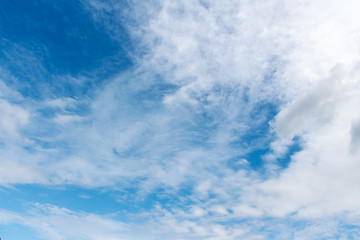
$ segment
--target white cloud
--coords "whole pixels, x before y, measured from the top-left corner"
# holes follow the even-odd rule
[[[75,99],[71,98],[59,98],[55,99],[47,100],[44,105],[47,106],[49,106],[55,108],[60,108],[62,110],[66,110],[68,108],[73,108],[76,104],[77,103]]]
[[[3,210],[1,208],[0,213],[0,223],[2,224],[6,224],[14,222],[21,222],[23,219],[24,218],[15,213],[9,211]]]
[[[54,122],[58,124],[63,125],[70,123],[79,122],[77,121],[81,121],[84,119],[80,116],[76,115],[68,115],[58,114],[60,115],[56,115],[56,116],[53,120]]]
[[[21,138],[19,131],[22,128],[29,122],[29,118],[30,116],[29,112],[22,108],[22,107],[12,104],[7,101],[3,99],[0,99],[0,132],[2,136],[2,138],[13,139],[17,139]]]
[[[37,166],[35,166],[29,162],[23,161],[19,161],[12,159],[8,159],[7,157],[1,156],[0,159],[0,184],[7,186],[11,184],[19,184],[36,183],[40,183],[47,182],[46,177],[43,171]]]
[[[247,89],[249,100],[246,105],[240,100],[236,108],[229,108],[229,115],[226,111],[229,105],[221,105],[222,109],[221,116],[227,120],[234,116],[241,116],[242,110],[251,109],[261,101],[282,102],[281,109],[273,122],[274,131],[279,139],[273,144],[275,152],[284,152],[294,136],[300,136],[303,149],[293,156],[289,168],[279,173],[279,176],[257,184],[249,184],[260,191],[245,191],[243,199],[255,203],[252,208],[242,206],[241,211],[250,213],[250,208],[256,216],[267,215],[284,217],[294,212],[303,217],[322,217],[341,212],[357,210],[359,197],[354,195],[359,174],[352,169],[358,169],[356,156],[350,154],[350,148],[354,149],[351,139],[356,139],[356,122],[359,117],[356,110],[359,103],[359,77],[357,71],[359,52],[358,40],[360,35],[358,14],[354,13],[353,9],[358,3],[354,1],[334,1],[296,2],[273,1],[269,3],[257,3],[227,1],[219,4],[207,2],[207,8],[197,1],[162,3],[161,8],[152,17],[145,29],[145,45],[149,44],[150,52],[143,64],[164,73],[167,80],[179,86],[179,90],[165,98],[165,104],[209,104],[205,99],[213,99],[206,109],[210,112],[223,102],[230,104],[238,98],[226,102],[224,89],[219,96],[214,89],[217,85],[222,89],[228,86],[241,97]],[[242,118],[246,125],[253,120]],[[232,190],[238,186],[234,185],[229,187]]]
[[[262,198],[257,198],[260,204],[270,215],[283,216],[292,213],[305,217],[323,217],[342,212],[352,212],[359,208],[358,201],[359,197],[356,193],[356,184],[360,176],[355,169],[360,167],[357,160],[360,156],[358,152],[354,152],[353,137],[356,137],[354,124],[360,116],[359,112],[355,110],[360,103],[358,75],[353,75],[354,69],[333,70],[330,76],[317,84],[312,89],[301,95],[277,115],[275,125],[279,137],[291,138],[297,135],[303,139],[302,150],[294,155],[288,168],[283,171],[278,178],[272,179],[260,184],[261,191],[267,194]]]

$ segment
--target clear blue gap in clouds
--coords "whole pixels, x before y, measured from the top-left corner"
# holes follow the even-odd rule
[[[65,1],[57,0],[53,1],[37,0],[32,1],[20,0],[2,0],[0,6],[0,30],[1,34],[0,45],[0,61],[2,68],[10,72],[17,80],[4,78],[5,83],[19,90],[23,95],[38,98],[44,98],[54,96],[77,97],[87,93],[90,89],[99,85],[103,81],[119,71],[129,68],[132,64],[127,52],[130,48],[130,41],[125,30],[119,23],[116,31],[121,34],[116,40],[109,35],[105,26],[98,22],[94,22],[91,13],[85,9],[82,1]],[[72,78],[82,77],[90,80],[83,83],[77,83]]]
[[[161,206],[166,209],[170,210],[175,207],[191,206],[194,201],[185,197],[192,194],[192,186],[183,186],[180,190],[172,192],[165,188],[156,188],[149,194],[138,196],[138,189],[130,186],[118,189],[106,188],[96,188],[92,189],[75,186],[54,186],[32,185],[18,185],[14,188],[0,188],[0,208],[20,214],[28,212],[29,209],[36,208],[34,204],[48,204],[68,209],[79,212],[86,212],[101,215],[107,215],[111,214],[113,218],[122,221],[132,221],[136,223],[137,219],[131,219],[131,214],[137,213],[145,211],[149,211],[157,205]],[[142,219],[137,220],[142,221]]]
[[[121,190],[114,190],[107,188],[88,189],[74,186],[54,186],[32,185],[19,185],[14,189],[7,189],[5,188],[0,191],[1,203],[1,208],[16,212],[25,212],[30,208],[35,206],[31,205],[36,203],[45,204],[50,204],[55,206],[59,206],[70,209],[74,211],[80,211],[91,212],[95,214],[105,215],[118,212],[121,217],[127,212],[138,211],[141,206],[145,202],[137,200],[137,202],[132,198],[131,193],[135,194],[135,190],[127,189],[126,193]]]
[[[39,240],[39,234],[33,229],[29,227],[26,227],[22,225],[18,224],[9,224],[7,225],[0,225],[0,236],[1,240],[13,240],[22,239],[26,238],[26,240]]]

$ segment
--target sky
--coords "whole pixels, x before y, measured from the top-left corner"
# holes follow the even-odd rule
[[[360,14],[360,2],[356,0],[173,0],[0,0],[0,239],[5,240],[252,240],[360,239]]]

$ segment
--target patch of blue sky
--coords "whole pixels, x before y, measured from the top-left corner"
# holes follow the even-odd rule
[[[147,195],[139,202],[139,200],[135,200],[135,204],[137,201],[142,210],[148,210],[155,209],[156,206],[160,206],[165,209],[170,210],[171,210],[178,207],[182,207],[185,205],[193,203],[192,202],[192,201],[186,197],[191,195],[191,193],[188,188],[184,187],[180,187],[182,188],[174,191],[170,190],[172,189],[162,188],[157,188],[151,193]]]
[[[262,157],[271,150],[270,147],[270,143],[274,140],[275,136],[271,132],[271,127],[268,122],[277,114],[277,106],[273,104],[269,103],[260,103],[255,106],[252,110],[250,114],[250,119],[254,119],[248,126],[248,128],[245,134],[237,133],[239,137],[230,143],[230,146],[235,149],[241,149],[243,154],[233,159],[237,162],[238,158],[243,158],[247,160],[252,168],[256,170],[259,170],[263,168],[264,164]]]
[[[185,197],[191,194],[190,188],[183,188],[182,190],[171,193],[168,189],[156,188],[152,193],[145,195],[138,195],[136,188],[125,188],[117,190],[106,188],[89,189],[72,186],[59,186],[25,185],[19,185],[13,188],[0,189],[0,199],[1,208],[18,214],[25,215],[39,204],[57,206],[57,207],[69,209],[70,211],[91,213],[103,216],[110,215],[113,219],[124,222],[140,223],[154,216],[149,215],[140,217],[143,212],[150,212],[158,206],[170,211],[176,208],[186,208],[195,202],[193,199]],[[23,229],[23,226],[15,225],[19,230]],[[8,230],[9,225],[2,225]]]
[[[276,100],[275,102],[261,102],[254,105],[249,114],[250,124],[249,124],[245,134],[241,134],[238,130],[234,130],[234,135],[240,136],[229,143],[232,149],[242,149],[242,151],[238,151],[239,155],[231,158],[228,163],[232,168],[237,169],[244,167],[244,165],[238,165],[240,159],[245,159],[249,162],[252,169],[264,173],[265,161],[264,157],[272,152],[270,144],[275,140],[276,136],[271,127],[270,122],[275,118],[279,111],[279,104]],[[297,152],[301,150],[301,142],[298,137],[294,137],[285,154],[277,159],[278,164],[281,169],[287,168],[292,156]],[[245,91],[243,100],[247,104],[250,100],[247,96],[246,91]],[[239,121],[245,117],[239,116]]]
[[[346,239],[355,240],[360,238],[360,230],[359,225],[344,224],[340,229],[340,233],[341,232],[348,238]]]
[[[27,227],[23,225],[15,224],[7,224],[5,225],[0,225],[0,236],[1,240],[11,240],[22,239],[26,238],[28,240],[37,240],[42,239],[34,229],[30,227]]]
[[[13,188],[2,189],[0,192],[1,198],[0,202],[2,208],[15,212],[25,212],[30,209],[36,204],[48,204],[69,209],[73,211],[86,212],[103,215],[116,213],[136,211],[136,209],[141,207],[140,203],[138,207],[135,202],[128,202],[131,200],[127,200],[128,196],[123,196],[129,192],[124,193],[109,189],[102,188],[94,189],[90,189],[73,186],[54,186],[32,185],[18,185]]]
[[[265,169],[264,168],[264,164],[266,160],[266,159],[263,158],[268,154],[272,152],[272,151],[269,145],[270,141],[264,143],[263,141],[261,145],[256,145],[256,146],[255,150],[251,151],[250,151],[243,156],[243,158],[249,161],[251,167],[255,170],[264,173]],[[291,145],[287,146],[287,150],[286,153],[281,156],[277,158],[277,166],[282,170],[288,167],[288,166],[291,161],[291,157],[297,152],[301,151],[302,149],[301,144],[298,138],[299,137],[295,137],[292,142]],[[236,165],[239,159],[237,158],[231,159],[233,160],[229,163],[236,167],[243,167],[240,165]],[[251,149],[251,146],[249,144],[248,149]],[[252,139],[255,140],[256,142],[256,139]]]
[[[20,90],[23,95],[38,98],[57,96],[71,97],[83,94],[87,91],[112,75],[128,68],[133,64],[122,45],[129,45],[129,39],[126,31],[119,26],[123,35],[120,43],[112,38],[105,30],[105,26],[94,22],[90,13],[84,9],[81,1],[46,1],[40,0],[34,1],[17,0],[13,1],[5,0],[1,2],[0,27],[2,38],[0,42],[1,46],[0,63],[19,81],[13,84],[6,82],[11,86]],[[92,79],[77,87],[72,77],[86,77]]]
[[[25,211],[26,209],[23,205],[24,200],[23,198],[15,197],[15,195],[17,195],[22,194],[15,188],[1,188],[0,191],[0,196],[1,196],[0,200],[1,208],[10,211]]]

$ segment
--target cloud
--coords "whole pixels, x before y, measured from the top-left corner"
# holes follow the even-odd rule
[[[46,177],[41,169],[37,166],[33,166],[33,164],[13,159],[9,159],[3,155],[0,159],[1,166],[0,167],[0,184],[7,186],[11,184],[17,184],[38,183],[47,182]]]
[[[18,222],[23,220],[23,218],[17,214],[9,211],[3,210],[1,210],[0,213],[0,220],[1,224],[6,224],[14,222]]]
[[[11,104],[7,101],[3,99],[0,99],[0,116],[1,114],[0,123],[0,130],[2,135],[7,137],[8,138],[13,139],[20,138],[19,132],[18,131],[26,125],[29,121],[29,114],[27,111],[20,107],[16,105]]]

